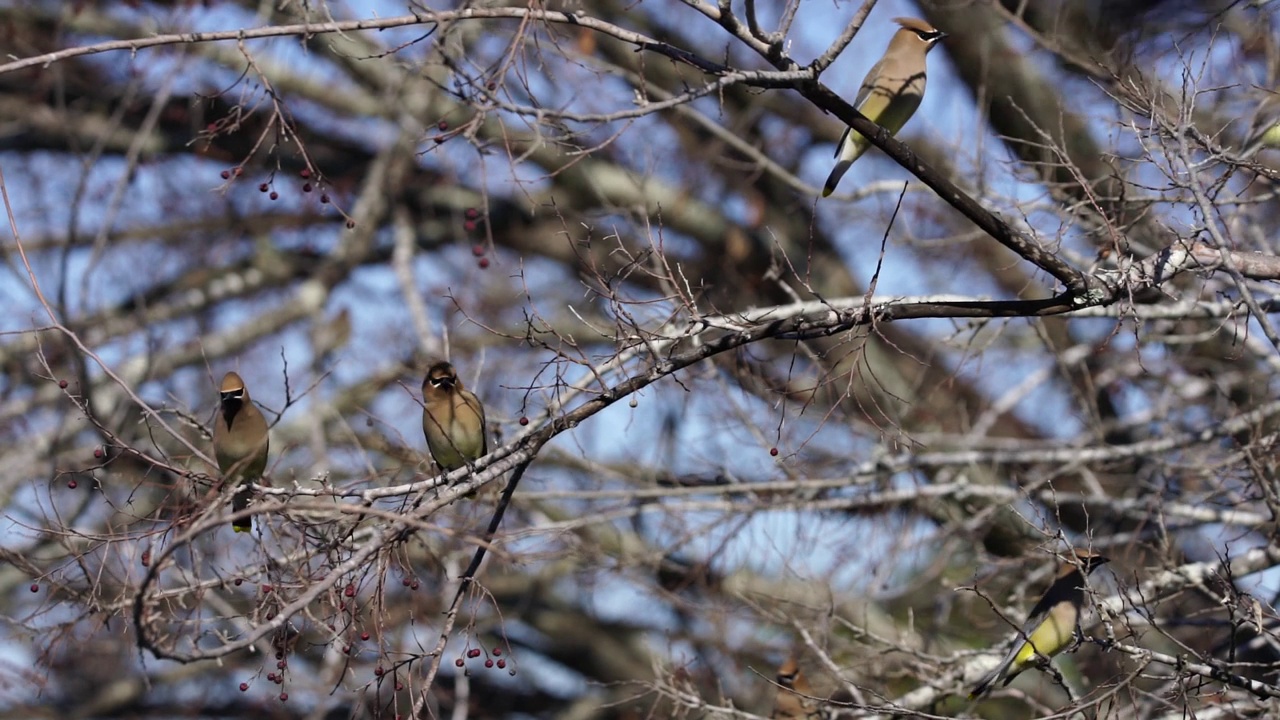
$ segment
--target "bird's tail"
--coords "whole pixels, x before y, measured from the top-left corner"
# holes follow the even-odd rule
[[[1002,676],[1003,672],[1007,668],[1007,663],[1002,663],[986,674],[977,684],[968,696],[968,700],[974,700],[980,697],[989,691],[991,686]]]
[[[822,197],[828,197],[833,193],[842,177],[852,165],[870,146],[866,139],[860,134],[850,130],[842,141],[837,155],[838,159],[825,184],[822,193]]]
[[[826,182],[822,191],[822,197],[827,197],[832,194],[841,178],[852,164],[851,162],[841,160],[837,162]]]
[[[250,483],[244,483],[241,487],[237,489],[233,497],[232,508],[235,513],[245,509],[249,506],[252,495],[252,489]],[[252,516],[247,516],[233,520],[233,530],[237,533],[246,533],[252,531]]]

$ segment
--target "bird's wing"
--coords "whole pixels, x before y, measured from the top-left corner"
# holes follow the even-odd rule
[[[883,58],[870,68],[864,79],[853,104],[855,108],[860,109],[869,94],[875,79],[880,72],[882,66],[884,61]],[[836,145],[834,156],[838,158],[845,143],[849,138],[851,127],[846,127],[839,141]]]
[[[876,80],[881,73],[885,60],[883,57],[873,65],[864,78],[854,102],[854,107],[860,107],[866,99],[870,92]]]

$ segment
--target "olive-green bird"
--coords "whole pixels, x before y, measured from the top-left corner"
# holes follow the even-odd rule
[[[220,390],[220,407],[215,420],[213,439],[215,456],[224,479],[224,488],[235,488],[232,505],[233,511],[241,511],[249,506],[253,491],[247,486],[260,480],[267,463],[269,439],[267,422],[253,402],[240,376],[234,372],[227,372],[223,379]],[[237,532],[249,532],[253,529],[251,516],[233,520],[233,529]]]
[[[1280,123],[1268,121],[1267,125],[1257,132],[1247,143],[1242,153],[1244,157],[1251,157],[1263,149],[1271,149],[1280,148]]]
[[[821,702],[815,697],[811,686],[794,656],[789,657],[779,666],[776,677],[776,682],[780,687],[777,692],[770,720],[816,720],[821,717]]]
[[[920,19],[900,17],[892,20],[901,27],[893,35],[883,56],[869,71],[863,80],[853,105],[866,117],[886,129],[891,135],[895,135],[913,115],[921,103],[926,87],[926,55],[946,35]],[[837,162],[826,182],[822,192],[823,198],[831,195],[847,170],[870,146],[870,141],[856,130],[847,127],[836,149]]]
[[[974,699],[986,693],[997,680],[1005,687],[1020,673],[1067,648],[1075,635],[1085,597],[1085,575],[1110,560],[1088,550],[1074,550],[1074,560],[1060,564],[1055,580],[1031,610],[1007,656],[981,680],[970,694],[968,699]]]
[[[449,362],[437,362],[428,369],[422,385],[424,401],[423,428],[428,447],[437,464],[446,472],[462,467],[487,453],[486,424],[484,406],[473,392],[466,390],[454,367]]]

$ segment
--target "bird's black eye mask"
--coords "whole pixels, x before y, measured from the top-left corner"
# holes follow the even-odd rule
[[[447,377],[431,378],[429,382],[434,387],[448,389],[452,387],[454,383],[454,379],[446,376]]]
[[[220,394],[222,410],[225,420],[229,427],[232,423],[233,419],[241,408],[243,404],[244,398],[243,389],[234,391],[224,392]]]
[[[243,390],[237,390],[220,393],[220,397],[223,405],[232,404],[238,405],[242,403],[244,397]]]

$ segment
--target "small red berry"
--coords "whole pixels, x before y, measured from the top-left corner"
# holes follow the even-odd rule
[[[269,195],[269,199],[273,201],[278,200],[279,196],[278,192],[274,191],[272,191]]]
[[[276,679],[276,674],[274,673],[268,673],[266,677],[269,682],[273,682],[274,683]]]
[[[275,682],[278,685],[282,685],[283,681],[283,674],[281,674],[276,677]]]
[[[441,144],[445,141],[446,137],[439,135],[433,137],[433,141],[437,144]]]
[[[486,668],[493,668],[495,662],[491,659],[486,659],[484,664]]]
[[[479,215],[479,211],[475,207],[470,207],[465,210],[464,214],[466,219],[473,220],[477,219]]]
[[[229,170],[224,170],[220,172],[220,177],[225,180],[230,178],[231,174]]]
[[[455,665],[460,668],[464,666],[464,660],[461,658],[457,658],[455,661]]]
[[[402,585],[406,587],[408,587],[411,583],[412,582],[410,578],[406,576],[406,577],[402,578]]]
[[[286,661],[282,659],[277,662],[277,669],[284,669],[287,665],[287,661]]]
[[[73,490],[77,488],[77,483],[74,479],[68,481],[67,486],[69,489],[73,489]]]
[[[362,641],[368,641],[370,638],[370,634],[367,632],[362,632],[360,637]]]
[[[325,193],[320,196],[320,202],[323,204],[328,204],[330,201],[330,197]]]
[[[30,587],[30,592],[35,593],[39,592],[40,588],[38,584],[32,584]]]
[[[308,193],[312,192],[312,186],[309,182],[303,184],[302,189],[304,193]]]
[[[356,589],[353,584],[349,584],[344,591],[344,595],[347,597],[354,597],[356,593]]]
[[[375,668],[374,672],[375,676],[380,677],[384,676],[384,669],[380,665]]]
[[[483,257],[486,253],[486,249],[483,245],[479,244],[474,244],[472,250],[473,255],[477,257]]]
[[[779,453],[778,448],[774,447],[770,449],[770,455],[776,457]]]
[[[464,229],[468,232],[473,232],[476,230],[477,226],[476,222],[472,220],[468,220],[464,222]]]
[[[58,385],[60,389],[65,389],[68,387],[68,383],[69,382],[64,379],[60,380],[59,379]]]
[[[301,178],[306,179],[311,177],[311,170],[308,168],[304,168],[300,170],[299,175]]]
[[[237,177],[240,177],[243,173],[243,168],[241,167],[236,167],[233,171],[233,175]]]
[[[402,691],[403,689],[403,684],[399,682],[396,682],[394,686],[395,691]]]
[[[416,591],[420,586],[418,581],[414,580],[410,585],[410,589]]]
[[[234,583],[235,586],[241,586],[243,582],[243,578],[235,578]]]
[[[352,647],[349,645],[347,645],[343,647],[342,652],[344,654],[350,654]]]
[[[269,184],[265,182],[261,183],[259,187],[259,191],[264,193],[268,191],[269,189]]]
[[[473,658],[479,657],[481,654],[481,650],[477,648],[474,648],[468,651],[468,657]]]
[[[239,686],[240,691],[243,692],[247,691],[249,688],[249,684],[246,682],[242,682]]]
[[[519,418],[519,424],[522,426],[527,426],[530,422],[528,417],[524,416]]]
[[[449,127],[448,121],[442,120],[438,122],[437,127],[441,132],[447,131]]]
[[[279,660],[283,659],[284,655],[283,650],[279,650],[275,653],[275,657]]]
[[[492,649],[492,654],[496,657],[501,656],[502,652],[501,648],[497,647],[496,647]]]
[[[150,549],[146,549],[142,554],[140,559],[141,563],[144,567],[149,567],[151,559],[151,553]]]
[[[287,692],[284,692],[280,693],[279,698],[281,702],[285,702],[287,701],[289,697]]]
[[[499,659],[497,662],[497,668],[502,669],[506,667],[506,660],[504,659]]]
[[[268,593],[272,592],[273,587],[269,584],[264,584],[260,586],[263,593]]]
[[[95,459],[101,459],[104,457],[105,453],[104,449],[101,447],[97,447],[94,451],[94,455]]]
[[[487,89],[490,91],[494,91],[495,90],[497,86],[496,82],[490,81],[487,85]]]

